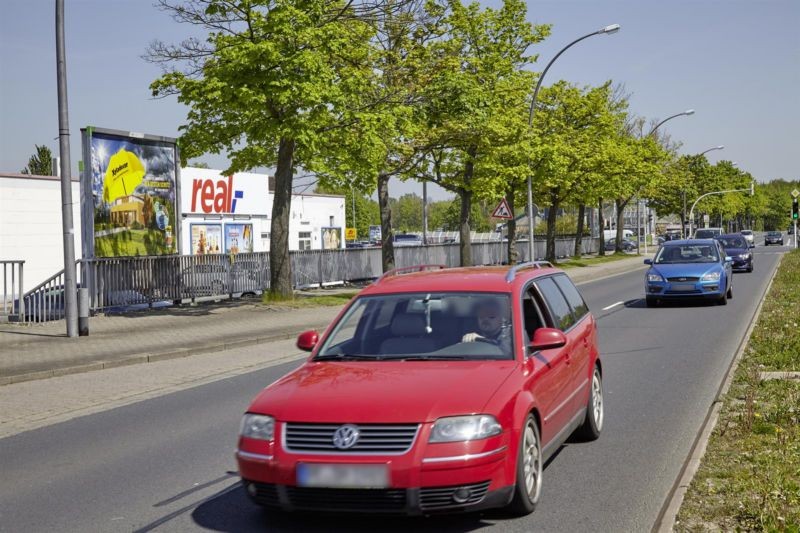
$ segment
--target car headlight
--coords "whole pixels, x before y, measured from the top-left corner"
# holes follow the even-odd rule
[[[455,442],[468,441],[482,439],[502,433],[502,428],[495,418],[490,415],[473,415],[471,416],[461,416],[441,418],[435,422],[429,439],[430,443]]]
[[[715,272],[710,272],[703,275],[701,279],[701,281],[717,281],[719,280],[721,275],[719,271],[713,271]]]
[[[743,253],[745,254],[740,254],[739,257],[741,259],[749,259],[750,257],[750,253]]]
[[[241,422],[240,435],[245,437],[262,440],[274,440],[274,435],[275,421],[273,417],[264,415],[250,414],[245,414]]]
[[[652,272],[648,272],[647,275],[647,281],[650,282],[664,282],[664,280],[662,276],[657,273]]]

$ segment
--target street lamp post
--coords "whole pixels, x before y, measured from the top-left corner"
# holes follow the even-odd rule
[[[754,182],[751,182],[750,187],[745,189],[735,189],[731,190],[717,191],[706,193],[697,198],[692,205],[690,210],[689,219],[689,238],[691,238],[693,233],[693,211],[698,202],[702,199],[708,196],[713,195],[720,195],[729,193],[734,192],[748,192],[752,197],[754,194]]]
[[[671,116],[666,118],[655,125],[648,134],[647,136],[651,135],[662,125],[666,122],[677,117],[682,116],[689,116],[695,113],[694,109],[690,109],[685,111]]]
[[[682,236],[687,237],[685,234],[685,224],[687,219],[686,216],[686,204],[685,191],[686,190],[682,191],[683,211],[683,215],[682,219],[683,225],[681,231]],[[718,146],[710,148],[699,153],[698,155],[702,156],[711,151],[718,150],[722,150],[726,147],[723,145],[718,145]]]
[[[583,40],[595,35],[617,33],[620,29],[620,24],[612,24],[576,39],[560,50],[550,61],[542,72],[537,81],[530,105],[529,118],[529,129],[532,129],[533,118],[535,109],[536,99],[545,75],[551,66],[561,54],[574,45]],[[529,172],[527,184],[527,208],[529,232],[529,255],[530,261],[534,261],[534,233],[533,210],[532,185],[532,172]]]
[[[721,150],[725,148],[724,145],[718,145],[720,146],[713,147],[706,150],[700,153],[699,155],[703,155],[711,151],[716,150]]]

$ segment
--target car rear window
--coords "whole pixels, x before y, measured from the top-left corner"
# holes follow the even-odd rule
[[[566,298],[574,314],[577,322],[588,313],[588,307],[582,297],[578,290],[569,278],[565,275],[560,275],[553,278],[558,287],[559,287]]]
[[[554,326],[563,331],[567,330],[576,322],[569,305],[565,297],[552,278],[545,278],[535,282],[551,313],[552,318],[555,323]]]

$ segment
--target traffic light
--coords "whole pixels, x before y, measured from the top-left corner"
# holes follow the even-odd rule
[[[794,198],[792,202],[792,219],[794,220],[798,220],[798,199]]]

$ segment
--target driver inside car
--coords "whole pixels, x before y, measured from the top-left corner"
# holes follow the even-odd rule
[[[478,331],[464,334],[462,338],[462,342],[472,342],[479,341],[497,345],[507,354],[511,353],[511,341],[509,333],[509,325],[507,319],[507,313],[502,304],[497,299],[491,298],[483,300],[478,304],[476,312]]]

